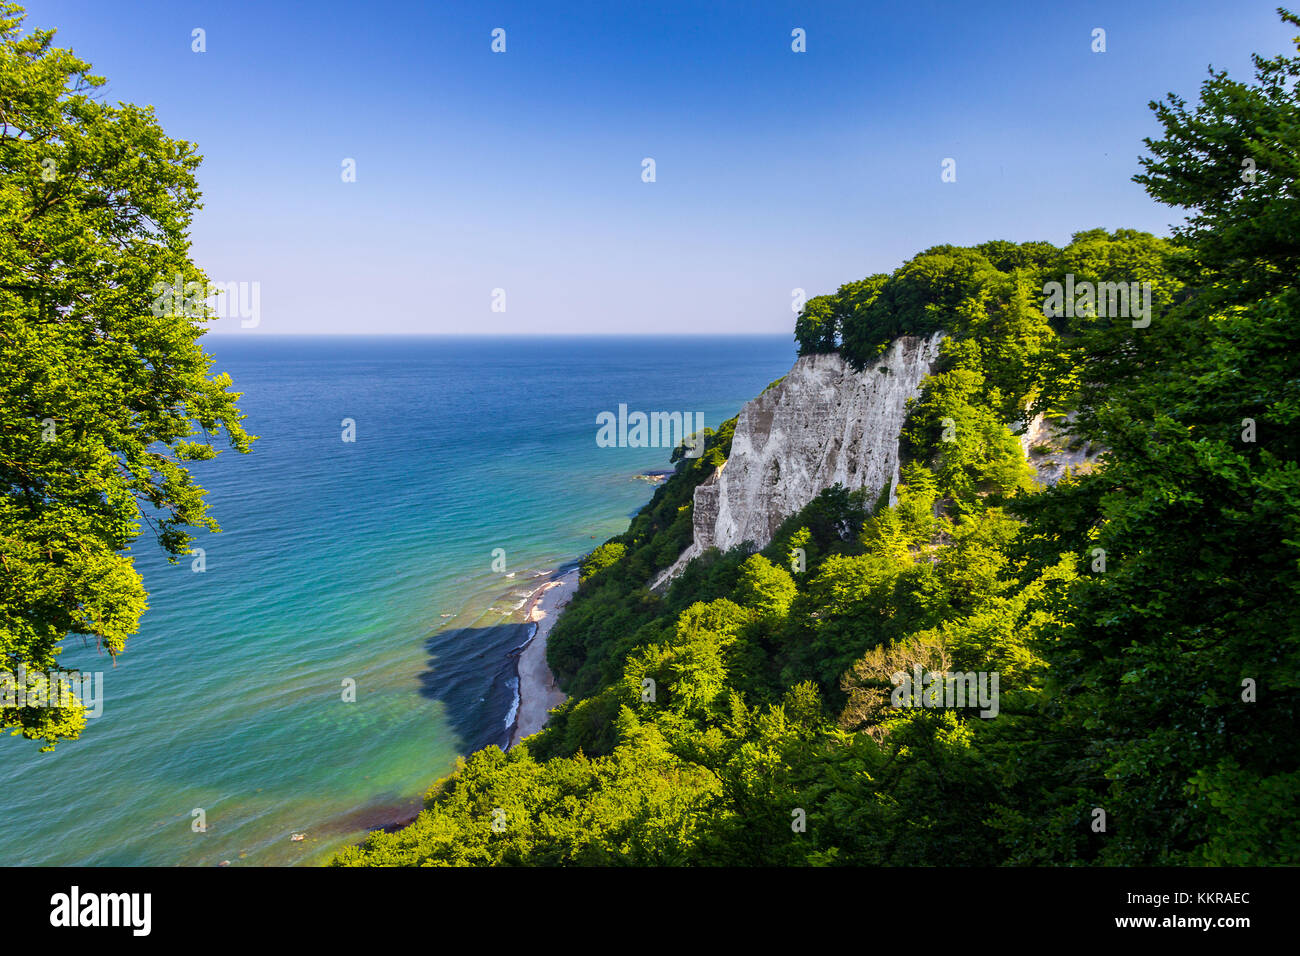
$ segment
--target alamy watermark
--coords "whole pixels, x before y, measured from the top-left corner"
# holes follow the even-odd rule
[[[202,282],[195,280],[186,282],[178,272],[171,283],[161,281],[154,284],[152,291],[155,297],[151,306],[154,316],[239,318],[242,328],[256,328],[260,323],[260,282]]]
[[[69,892],[53,894],[50,899],[51,911],[49,918],[50,925],[57,928],[100,927],[129,927],[135,937],[149,936],[151,929],[151,916],[152,900],[151,893],[142,892],[81,892],[79,885],[72,885]]]
[[[1081,317],[1132,318],[1133,328],[1145,328],[1151,324],[1152,282],[1117,283],[1113,282],[1094,283],[1090,281],[1076,282],[1073,274],[1067,274],[1065,284],[1053,281],[1045,284],[1042,291],[1046,297],[1043,310],[1048,318]]]
[[[676,448],[685,444],[685,458],[699,458],[704,452],[704,417],[702,412],[628,412],[627,404],[619,404],[617,414],[605,410],[596,416],[597,429],[596,444],[601,448],[616,447],[645,448],[649,447]]]
[[[896,685],[891,695],[891,705],[896,708],[913,707],[940,709],[979,707],[982,719],[996,717],[999,711],[999,672],[947,672],[925,671],[918,664],[911,675],[901,671],[893,674],[890,680]]]
[[[102,672],[28,672],[25,666],[20,664],[16,672],[0,671],[0,707],[31,708],[72,708],[83,705],[87,717],[98,717],[102,715],[104,701]]]

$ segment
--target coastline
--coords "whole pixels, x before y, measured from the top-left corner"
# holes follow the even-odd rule
[[[540,731],[546,724],[550,710],[568,698],[558,688],[546,660],[547,637],[560,612],[576,590],[578,582],[578,567],[557,573],[525,600],[524,623],[535,624],[534,633],[515,655],[517,692],[513,719],[509,727],[506,750],[513,748],[519,741]],[[393,807],[357,811],[361,824],[370,832],[394,833],[415,822],[424,806],[419,798],[412,798],[404,808]]]
[[[535,624],[534,633],[516,657],[517,701],[506,750],[512,748],[521,740],[542,730],[548,719],[550,710],[564,702],[566,696],[557,686],[546,660],[547,637],[561,611],[576,590],[578,582],[578,569],[574,568],[560,574],[537,590],[530,598],[524,621]]]

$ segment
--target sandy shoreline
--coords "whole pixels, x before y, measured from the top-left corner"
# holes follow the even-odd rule
[[[547,637],[560,612],[577,588],[578,572],[576,568],[545,584],[533,594],[524,620],[537,623],[536,633],[518,656],[516,664],[518,679],[519,702],[507,749],[516,745],[519,741],[540,731],[548,719],[549,711],[563,702],[567,697],[558,688],[546,660]]]

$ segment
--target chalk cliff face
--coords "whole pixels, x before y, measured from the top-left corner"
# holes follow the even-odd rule
[[[1068,472],[1081,473],[1093,468],[1102,449],[1089,442],[1072,444],[1067,433],[1045,420],[1044,416],[1040,415],[1029,421],[1020,437],[1021,445],[1027,459],[1036,472],[1035,481],[1040,486],[1056,485]],[[1067,421],[1074,421],[1074,412],[1067,415]]]
[[[652,589],[661,590],[696,556],[711,546],[725,551],[747,541],[760,548],[768,544],[782,521],[801,509],[825,489],[838,483],[851,491],[866,487],[874,495],[888,485],[892,504],[898,476],[898,444],[908,399],[919,395],[919,386],[938,356],[941,332],[928,338],[904,337],[895,341],[877,362],[858,373],[836,353],[801,356],[784,380],[744,406],[739,415],[728,461],[695,491],[693,511],[694,543],[652,583]]]

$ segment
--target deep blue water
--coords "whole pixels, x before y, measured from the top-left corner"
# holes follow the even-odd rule
[[[43,755],[21,738],[0,738],[0,856],[6,864],[191,865],[314,862],[367,830],[412,812],[426,786],[450,770],[457,755],[504,740],[513,693],[512,652],[527,636],[512,616],[542,574],[572,562],[625,525],[654,489],[637,474],[669,467],[667,448],[600,448],[596,442],[598,412],[629,410],[700,412],[713,428],[789,369],[795,355],[791,338],[274,338],[250,335],[204,339],[220,370],[231,373],[256,444],[248,456],[230,452],[192,467],[224,532],[200,537],[207,570],[166,563],[149,537],[138,540],[134,557],[150,594],[150,608],[116,667],[92,651],[70,645],[61,666],[104,671],[106,705],[80,738]],[[355,420],[355,442],[342,441],[343,419]],[[343,681],[356,681],[356,702],[343,702]],[[207,832],[192,830],[195,809],[206,814]],[[506,572],[492,570],[497,547],[505,550]]]

